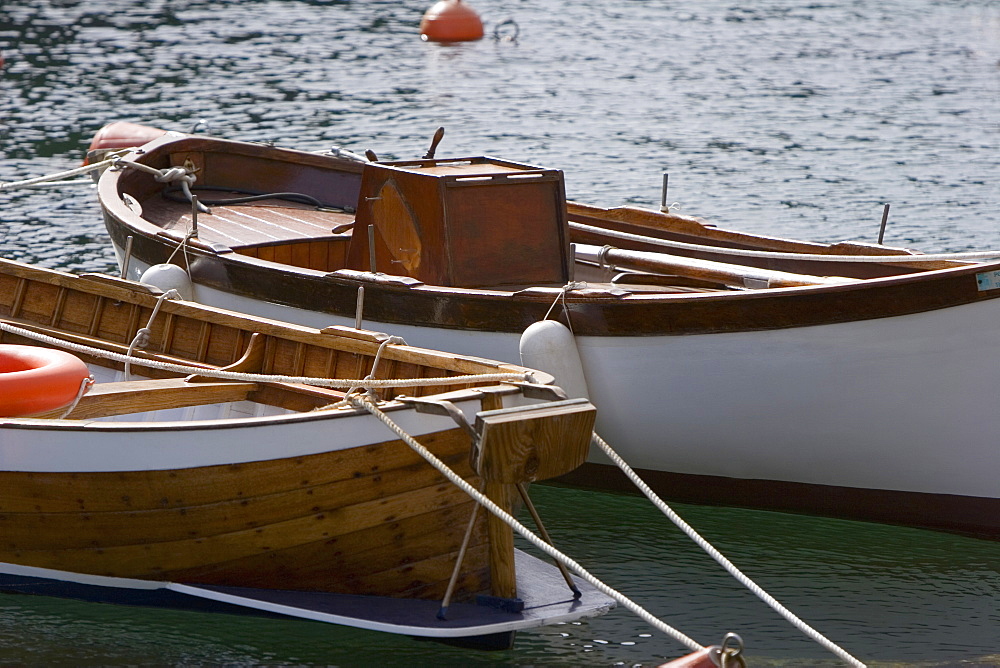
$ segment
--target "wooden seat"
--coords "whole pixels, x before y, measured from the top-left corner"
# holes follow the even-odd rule
[[[95,384],[79,401],[67,419],[86,419],[193,406],[233,402],[247,400],[250,393],[259,388],[257,383],[233,382],[189,382],[180,378],[172,378],[103,383]],[[59,418],[66,409],[62,408],[34,416],[41,418]]]

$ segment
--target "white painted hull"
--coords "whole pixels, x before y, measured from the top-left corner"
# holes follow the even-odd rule
[[[77,472],[170,470],[284,459],[345,450],[384,442],[397,436],[385,424],[367,412],[347,409],[300,413],[249,401],[158,410],[83,420],[63,420],[20,418],[0,418],[0,468],[6,471]],[[425,413],[398,404],[383,407],[391,418],[406,432],[418,437],[455,428],[453,419]],[[472,424],[481,406],[478,398],[452,402]],[[124,374],[93,365],[89,369],[99,382],[123,381]],[[503,405],[509,408],[537,403],[520,395],[505,396]]]
[[[1000,450],[996,447],[1000,418],[996,405],[1000,369],[995,334],[1000,318],[1000,303],[993,301],[907,316],[782,330],[650,338],[580,339],[579,348],[606,439],[636,468],[725,477],[799,482],[856,488],[1000,498]]]
[[[861,489],[1000,498],[1000,452],[995,445],[1000,423],[996,400],[1000,377],[1000,355],[995,334],[1000,318],[1000,299],[903,316],[778,330],[674,336],[620,336],[576,338],[593,402],[598,406],[598,432],[636,469],[743,479],[793,482]],[[409,344],[519,363],[517,334],[403,326],[365,320],[363,326],[404,337]],[[336,316],[255,300],[196,285],[195,300],[217,306],[317,327],[354,322]],[[607,461],[600,453],[593,453],[590,461]]]
[[[704,224],[693,218],[627,207],[608,209],[567,202],[556,180],[537,201],[518,197],[522,183],[464,168],[479,162],[461,162],[462,177],[407,163],[367,165],[361,172],[313,156],[207,139],[148,143],[138,161],[164,168],[183,152],[212,160],[226,154],[204,182],[250,185],[262,192],[286,191],[288,178],[274,179],[272,172],[298,172],[297,190],[332,206],[359,206],[357,215],[329,214],[319,234],[310,211],[293,218],[266,205],[253,210],[261,225],[243,225],[247,211],[217,207],[181,261],[173,259],[190,219],[188,207],[164,202],[151,178],[108,171],[98,187],[107,228],[119,255],[132,237],[131,279],[151,264],[176,262],[187,270],[195,301],[315,326],[352,325],[356,298],[365,289],[364,326],[404,337],[410,344],[518,363],[521,331],[551,317],[573,328],[590,398],[598,408],[597,431],[667,498],[894,521],[1000,537],[996,389],[1000,381],[1000,356],[992,339],[1000,321],[1000,262],[975,264],[859,243],[818,244],[751,235]],[[629,488],[599,452],[563,479],[576,485]],[[447,188],[484,185],[499,188],[466,201]],[[323,189],[315,188],[314,169],[326,174]],[[533,358],[528,365],[556,375],[555,370]],[[394,196],[384,201],[381,189],[392,180]],[[124,204],[125,193],[148,209]],[[261,161],[274,161],[274,170],[257,169]]]
[[[283,459],[343,450],[392,440],[396,436],[381,421],[366,413],[329,411],[269,416],[146,422],[141,414],[126,420],[33,420],[29,418],[0,418],[0,460],[4,471],[75,472],[168,470]],[[417,436],[454,428],[455,423],[448,418],[423,414],[407,409],[388,413],[407,432]],[[473,418],[479,407],[479,401],[466,401],[455,404]],[[201,411],[218,410],[215,406],[204,406]]]

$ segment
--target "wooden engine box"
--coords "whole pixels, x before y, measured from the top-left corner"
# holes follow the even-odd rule
[[[484,157],[454,159],[431,159],[365,164],[355,224],[348,253],[347,267],[370,272],[369,227],[373,225],[375,270],[387,274],[410,276],[427,284],[455,287],[488,287],[540,285],[562,285],[571,280],[571,270],[563,172]]]

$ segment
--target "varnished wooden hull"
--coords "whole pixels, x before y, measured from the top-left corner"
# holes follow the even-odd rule
[[[68,348],[85,359],[97,382],[71,406],[29,416],[0,417],[0,588],[24,591],[39,583],[39,592],[113,599],[105,590],[171,592],[305,618],[438,637],[510,636],[517,629],[600,614],[614,604],[592,589],[588,604],[577,609],[561,606],[558,613],[490,615],[472,605],[464,623],[435,623],[435,614],[410,620],[416,601],[438,606],[454,576],[453,602],[471,605],[480,594],[513,599],[523,586],[544,607],[568,596],[548,586],[555,568],[530,566],[538,581],[517,572],[511,530],[483,510],[472,524],[474,501],[366,409],[346,405],[342,391],[309,385],[313,379],[343,380],[345,389],[369,374],[383,380],[443,381],[439,385],[407,387],[408,401],[394,400],[400,388],[377,389],[380,410],[470,485],[497,497],[510,512],[509,482],[484,481],[473,468],[474,438],[452,416],[417,410],[412,397],[442,402],[468,421],[498,415],[519,426],[539,424],[525,439],[493,438],[490,450],[518,457],[545,456],[554,476],[582,463],[593,424],[593,407],[577,403],[566,410],[590,420],[576,423],[574,438],[559,424],[559,391],[534,383],[529,390],[502,381],[552,380],[545,374],[502,363],[382,342],[383,335],[355,329],[320,331],[173,300],[116,278],[74,276],[0,259],[0,343]],[[149,340],[131,354],[131,376],[115,356],[126,352],[141,327]],[[350,615],[352,597],[370,599],[379,616]],[[250,376],[241,380],[206,379],[221,367]],[[275,604],[279,592],[297,592],[294,604]]]
[[[226,427],[187,430],[163,429],[164,438],[152,439],[148,429],[141,432],[108,429],[42,430],[0,425],[3,459],[31,469],[36,457],[24,450],[42,450],[51,470],[7,470],[0,472],[3,494],[0,498],[0,562],[123,578],[389,596],[441,597],[472,508],[471,500],[399,440],[324,452],[338,421],[329,419],[297,424],[260,424],[231,433]],[[228,451],[229,464],[134,471],[121,465],[136,458],[126,450],[184,447],[179,441]],[[468,436],[456,428],[424,435],[423,443],[458,471],[473,480],[468,464]],[[466,597],[490,588],[485,531],[480,527],[471,546],[462,587]],[[294,442],[313,442],[315,453],[280,457]],[[89,451],[92,470],[83,470],[72,453],[59,457],[61,449]],[[272,459],[239,458],[240,451],[260,457],[266,448],[276,452]],[[70,462],[69,471],[58,470],[61,461]]]
[[[667,497],[892,521],[1000,537],[1000,520],[967,521],[966,506],[996,507],[1000,485],[991,473],[1000,463],[992,438],[1000,426],[989,400],[1000,380],[1000,362],[991,335],[1000,319],[1000,291],[991,281],[1000,264],[908,263],[902,265],[800,260],[746,260],[764,268],[863,279],[841,284],[759,290],[696,289],[652,292],[636,287],[614,290],[599,268],[577,265],[577,277],[590,281],[590,288],[568,293],[564,304],[555,285],[513,290],[444,288],[323,268],[314,270],[290,257],[203,245],[191,249],[195,299],[300,322],[354,321],[357,287],[365,286],[364,321],[415,341],[491,358],[517,360],[521,331],[549,315],[572,324],[591,398],[601,409],[597,430],[636,468],[690,480],[691,486],[666,484],[656,489]],[[605,210],[570,204],[569,221],[674,240],[803,253],[854,254],[898,252],[851,244],[828,246],[754,237],[704,227],[691,219],[637,210]],[[130,182],[105,176],[100,189],[109,234],[121,254],[127,235],[133,235],[132,272],[166,260],[177,242],[121,205],[119,191],[128,191]],[[590,484],[611,484],[599,455],[591,457],[591,475],[575,479]],[[572,240],[593,245],[630,243],[574,228]],[[889,507],[850,502],[850,489],[891,500]],[[208,143],[188,145],[192,152],[232,151],[233,156],[253,149]],[[270,156],[289,170],[295,153],[274,151]],[[909,502],[936,512],[915,514],[902,506]],[[713,260],[726,259],[721,254],[677,252]],[[726,492],[750,485],[757,491],[749,495]],[[810,494],[791,493],[800,484],[809,487]],[[704,480],[714,481],[709,490],[697,486]]]

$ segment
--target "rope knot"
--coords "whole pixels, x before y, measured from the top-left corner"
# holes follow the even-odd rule
[[[64,419],[68,417],[76,407],[83,396],[95,383],[95,379],[93,375],[89,375],[81,381],[77,394],[72,402],[62,413],[58,419]]]
[[[142,327],[137,332],[134,341],[134,346],[140,348],[145,348],[149,343],[152,332],[148,327]]]
[[[195,177],[191,174],[183,167],[179,166],[160,170],[154,177],[155,181],[169,183],[176,181],[181,181],[189,185],[194,183]]]
[[[565,299],[567,292],[577,289],[582,289],[587,287],[587,283],[579,281],[571,281],[561,287],[561,290],[544,316],[543,320],[547,320],[558,303],[562,300],[563,309],[566,317],[567,325],[572,333],[572,324],[570,320],[569,310]]]

